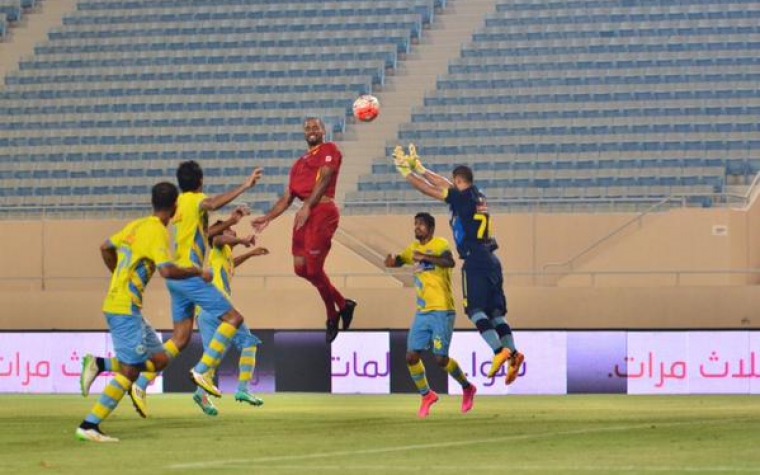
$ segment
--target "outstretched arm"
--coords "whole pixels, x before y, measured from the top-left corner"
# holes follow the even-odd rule
[[[405,178],[408,183],[413,187],[425,195],[440,201],[445,201],[447,194],[448,187],[439,187],[423,178],[413,173],[409,173]]]
[[[410,144],[410,156],[406,154],[401,146],[395,147],[394,154],[394,163],[397,170],[413,188],[428,196],[441,201],[445,200],[448,190],[452,185],[450,181],[435,173],[427,170],[423,167],[417,155],[414,146]]]
[[[447,189],[453,187],[454,185],[449,179],[425,168],[424,171],[421,175],[424,179],[433,185],[439,188]]]
[[[233,247],[240,244],[246,247],[249,247],[255,243],[255,236],[252,235],[244,238],[221,234],[214,237],[212,241],[212,245],[217,248],[220,248],[226,245]]]
[[[288,188],[271,209],[263,216],[258,217],[252,220],[251,224],[257,232],[263,231],[270,222],[284,213],[291,205],[295,198]]]
[[[240,206],[235,209],[228,219],[223,221],[218,224],[211,225],[208,230],[208,237],[214,237],[222,233],[227,229],[239,223],[242,218],[250,214],[250,210],[244,206]]]
[[[422,177],[436,187],[447,189],[453,187],[454,185],[449,179],[425,168],[416,150],[416,146],[413,144],[409,144],[409,151],[408,160],[411,170]]]
[[[264,255],[270,254],[269,253],[268,249],[263,247],[258,247],[249,251],[234,258],[234,266],[237,267],[252,257]]]
[[[254,187],[262,175],[262,170],[256,167],[243,184],[225,193],[212,197],[210,197],[201,202],[201,208],[207,211],[214,211],[225,206],[234,200],[248,190]]]

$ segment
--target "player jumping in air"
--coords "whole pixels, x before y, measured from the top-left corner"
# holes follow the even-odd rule
[[[200,307],[212,317],[221,321],[200,361],[190,372],[191,379],[205,391],[218,398],[222,395],[213,382],[213,370],[218,366],[232,339],[243,322],[243,316],[235,309],[227,296],[214,286],[199,279],[189,279],[180,283],[167,282],[172,302],[172,316],[174,324],[172,337],[164,345],[168,354],[174,357],[188,345],[191,336],[196,307]],[[176,233],[176,258],[178,265],[203,268],[208,248],[208,212],[220,209],[256,185],[262,174],[261,169],[255,169],[243,184],[218,196],[210,197],[203,193],[203,171],[196,161],[181,162],[177,170],[177,178],[181,193],[178,199],[177,212],[173,220]],[[141,375],[130,393],[136,409],[144,418],[147,414],[147,405],[145,399],[145,388],[156,377],[155,373],[146,372]],[[228,220],[230,227],[234,222]]]
[[[170,251],[170,239],[166,225],[175,213],[178,191],[175,185],[164,182],[153,186],[151,199],[154,212],[151,216],[133,221],[101,245],[101,255],[106,266],[112,274],[109,290],[102,308],[110,330],[119,367],[97,402],[75,432],[76,437],[82,441],[117,442],[118,439],[107,436],[100,429],[99,424],[109,416],[132,385],[141,371],[159,371],[168,365],[170,359],[154,330],[141,313],[143,292],[156,269],[167,281],[210,280],[211,276],[195,266],[179,267],[172,262]]]
[[[423,351],[431,350],[439,367],[444,368],[463,388],[462,412],[467,413],[472,409],[477,388],[469,382],[456,360],[448,356],[456,316],[455,312],[451,278],[451,270],[455,264],[448,241],[439,237],[434,237],[435,223],[434,217],[427,213],[418,213],[414,220],[414,232],[416,241],[400,254],[395,256],[390,254],[385,259],[385,267],[400,267],[406,264],[414,266],[415,285],[417,293],[417,311],[408,336],[406,360],[412,378],[422,397],[421,405],[418,414],[420,418],[425,418],[429,415],[430,407],[438,401],[438,395],[429,387],[420,355]]]
[[[82,370],[80,378],[80,385],[83,396],[88,396],[90,388],[96,377],[105,372],[119,372],[119,359],[114,357],[108,358],[86,354],[83,360]],[[130,396],[136,410],[141,417],[147,417],[147,387],[158,375],[154,372],[147,371],[142,373],[130,390]],[[231,227],[240,222],[242,218],[250,213],[246,207],[237,207],[226,221],[219,220],[210,227],[208,231],[210,238],[221,234]],[[168,344],[165,350],[172,360],[176,355],[175,345]],[[218,280],[218,275],[214,274],[214,285]],[[204,396],[201,400],[208,402],[208,398]],[[209,340],[213,334],[212,330],[211,335],[207,335]],[[214,331],[218,325],[213,327]],[[175,337],[175,341],[180,340]]]
[[[339,211],[334,202],[337,181],[342,160],[341,152],[333,142],[324,143],[325,129],[323,122],[317,118],[308,118],[304,124],[304,135],[309,148],[307,152],[297,160],[290,171],[289,186],[270,211],[252,221],[253,226],[259,233],[272,221],[284,213],[296,198],[304,202],[295,216],[292,240],[292,249],[294,270],[296,274],[310,282],[318,291],[326,309],[326,340],[329,344],[338,336],[338,320],[342,320],[342,330],[348,330],[352,321],[356,302],[345,298],[333,285],[324,270],[325,261],[331,248],[333,236],[339,224]]]
[[[507,306],[503,286],[503,275],[501,263],[494,252],[498,246],[492,235],[492,227],[486,199],[475,185],[472,171],[469,167],[461,165],[454,168],[452,181],[424,168],[414,146],[410,144],[408,156],[400,145],[394,150],[394,162],[398,171],[415,189],[428,196],[448,203],[451,214],[451,225],[459,256],[464,262],[462,269],[463,294],[466,313],[495,354],[487,377],[493,378],[505,363],[509,362],[505,383],[508,385],[514,383],[525,356],[516,349],[512,331],[506,320]]]

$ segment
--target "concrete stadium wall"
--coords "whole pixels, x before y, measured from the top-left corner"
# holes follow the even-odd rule
[[[760,213],[756,205],[747,211],[720,209],[684,209],[650,215],[576,262],[573,274],[540,276],[546,264],[566,260],[631,219],[633,214],[507,214],[495,216],[495,229],[501,246],[499,253],[507,273],[506,285],[512,323],[518,328],[745,328],[759,325],[760,292],[756,277],[743,274],[704,274],[688,272],[718,270],[760,268]],[[0,222],[0,329],[104,329],[100,308],[109,277],[99,258],[98,245],[125,222],[113,220]],[[255,328],[282,329],[323,328],[324,309],[314,288],[292,275],[290,249],[291,216],[284,216],[262,234],[260,244],[269,248],[271,255],[255,258],[239,269],[233,283],[234,301]],[[338,287],[360,303],[356,321],[356,328],[408,328],[413,310],[415,292],[348,246],[336,241],[327,266]],[[379,257],[389,252],[398,253],[413,239],[411,216],[344,216],[340,231]],[[156,276],[146,295],[145,313],[157,328],[170,328],[169,299],[160,277]],[[451,239],[446,216],[438,216],[438,234]],[[458,328],[471,327],[463,315],[457,321]],[[459,277],[455,272],[457,296],[461,297]],[[240,233],[248,232],[243,224],[239,225]]]

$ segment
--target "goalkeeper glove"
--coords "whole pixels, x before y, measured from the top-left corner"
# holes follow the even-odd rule
[[[405,153],[401,146],[396,146],[393,154],[394,160],[394,164],[398,172],[405,178],[412,172],[409,161],[409,157]]]
[[[409,144],[409,152],[408,161],[410,169],[419,175],[423,175],[427,171],[421,162],[419,155],[417,153],[415,144]]]

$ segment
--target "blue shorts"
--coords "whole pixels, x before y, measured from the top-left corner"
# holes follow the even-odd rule
[[[503,275],[501,266],[498,262],[489,269],[468,269],[466,265],[462,268],[463,299],[465,312],[469,317],[478,312],[484,312],[488,318],[492,318],[507,315],[507,302],[503,287]]]
[[[153,355],[164,352],[163,345],[151,325],[140,314],[124,315],[104,313],[110,330],[117,359],[124,364],[135,365],[145,363]]]
[[[166,284],[171,296],[172,304],[172,317],[175,324],[194,317],[196,305],[213,317],[218,319],[234,309],[231,303],[224,294],[211,284],[206,282],[201,277],[194,277],[189,279],[179,280],[166,280]]]
[[[455,319],[456,315],[454,311],[434,311],[430,312],[420,312],[416,313],[412,326],[408,334],[407,347],[407,352],[420,352],[428,350],[432,350],[433,354],[441,356],[448,356],[448,352],[452,337]]]
[[[207,349],[217,329],[221,323],[221,319],[212,317],[207,312],[200,310],[197,322],[204,349]],[[242,324],[233,338],[232,343],[241,351],[245,348],[261,344],[260,339],[251,333],[250,329],[244,324]]]

